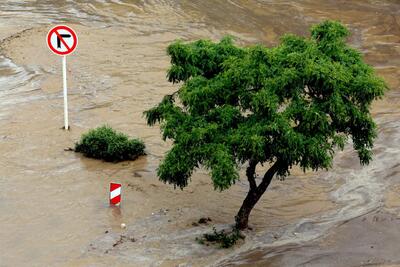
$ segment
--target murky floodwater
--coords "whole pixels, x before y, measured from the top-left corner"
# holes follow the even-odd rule
[[[400,104],[400,3],[396,1],[247,1],[243,0],[175,1],[160,0],[138,1],[117,0],[103,1],[25,1],[19,0],[0,2],[0,36],[2,40],[0,54],[0,187],[0,228],[1,266],[91,265],[175,266],[181,263],[197,266],[212,265],[237,265],[251,262],[253,251],[266,256],[273,247],[316,239],[324,235],[340,223],[386,206],[398,212],[398,187],[400,167]],[[379,126],[379,136],[376,142],[374,161],[367,167],[360,167],[351,145],[338,154],[332,171],[307,174],[296,172],[284,182],[274,181],[266,195],[255,208],[251,218],[254,231],[248,233],[245,243],[233,250],[220,250],[199,245],[193,241],[195,237],[209,230],[209,226],[196,227],[191,224],[203,216],[210,217],[219,228],[227,227],[231,222],[247,190],[245,179],[224,193],[213,192],[209,177],[201,171],[194,175],[192,184],[182,192],[157,181],[155,168],[170,144],[162,142],[158,129],[146,127],[142,112],[157,103],[163,95],[176,89],[164,79],[169,63],[164,50],[175,39],[192,40],[200,38],[217,39],[227,34],[234,35],[240,45],[259,43],[275,45],[280,35],[289,32],[306,35],[310,25],[327,18],[338,19],[348,25],[352,33],[351,44],[362,51],[366,58],[389,83],[391,90],[385,99],[374,106],[373,114]],[[85,159],[63,149],[73,145],[82,132],[105,123],[146,141],[148,156],[134,162],[111,164]],[[62,123],[62,102],[59,58],[48,51],[44,40],[50,26],[59,23],[67,23],[78,31],[79,46],[76,52],[68,58],[72,131],[67,133],[60,130]],[[112,180],[123,182],[123,206],[119,209],[107,208],[107,185]],[[136,241],[116,243],[122,234],[134,237]],[[129,224],[127,230],[118,229],[121,222]]]

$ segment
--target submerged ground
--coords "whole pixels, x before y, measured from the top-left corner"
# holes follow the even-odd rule
[[[400,4],[396,1],[200,1],[91,1],[87,3],[76,0],[61,4],[54,1],[5,1],[0,4],[0,151],[2,156],[0,162],[0,225],[0,266],[178,266],[235,266],[348,266],[400,264],[399,246],[400,200],[400,82]],[[333,171],[308,174],[296,171],[285,182],[275,180],[252,214],[250,221],[254,231],[248,231],[246,241],[233,249],[221,250],[196,244],[195,237],[210,230],[210,225],[193,225],[200,217],[210,217],[218,229],[229,226],[247,190],[245,179],[224,193],[214,192],[209,178],[203,170],[195,174],[189,187],[181,191],[158,181],[155,170],[170,144],[161,141],[159,129],[147,127],[141,112],[159,102],[163,95],[177,89],[164,79],[169,62],[165,52],[167,45],[175,39],[192,40],[202,38],[218,39],[227,34],[234,35],[240,45],[259,43],[269,46],[277,43],[280,35],[287,32],[305,35],[309,26],[327,18],[340,20],[350,28],[352,35],[349,42],[364,53],[366,59],[388,83],[391,89],[386,98],[374,105],[373,113],[379,127],[374,160],[368,167],[361,167],[350,146],[337,155]],[[64,149],[72,146],[82,133],[103,123],[142,139],[147,145],[148,156],[133,162],[113,164],[83,158]],[[68,58],[68,71],[71,131],[62,131],[61,58],[52,54],[45,44],[45,36],[52,25],[64,23],[74,28],[80,37],[77,51]],[[110,180],[123,183],[123,203],[121,208],[108,208],[107,189]],[[120,229],[120,223],[127,223],[127,229]]]

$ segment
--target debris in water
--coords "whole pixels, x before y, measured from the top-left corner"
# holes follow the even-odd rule
[[[207,217],[208,218],[205,217],[203,217],[198,220],[198,224],[209,224],[207,223],[212,221],[211,218]]]

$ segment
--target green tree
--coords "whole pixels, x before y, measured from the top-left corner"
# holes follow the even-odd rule
[[[166,95],[158,105],[144,113],[150,126],[160,122],[163,139],[172,139],[174,144],[157,170],[160,180],[181,188],[187,185],[194,169],[201,167],[209,169],[215,190],[227,189],[239,179],[239,166],[247,166],[246,173],[249,184],[249,191],[236,217],[236,227],[241,230],[247,227],[250,212],[267,188],[275,175],[282,179],[290,174],[290,169],[296,165],[305,170],[330,169],[335,152],[343,147],[350,137],[362,165],[371,161],[373,142],[376,136],[376,127],[369,110],[373,100],[382,97],[387,87],[384,81],[375,75],[373,68],[364,62],[360,53],[346,44],[346,38],[349,34],[349,30],[337,21],[326,21],[312,27],[310,38],[293,35],[283,36],[279,45],[270,48],[259,45],[243,48],[235,46],[230,38],[224,38],[218,43],[202,40],[189,43],[175,42],[168,47],[167,52],[171,58],[171,67],[166,75],[171,83],[183,83],[179,90],[170,95]],[[256,167],[259,163],[269,166],[261,181],[256,181]]]

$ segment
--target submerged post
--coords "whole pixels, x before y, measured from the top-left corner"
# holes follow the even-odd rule
[[[63,81],[63,87],[64,105],[64,129],[67,130],[69,129],[68,118],[68,101],[67,82],[67,77],[66,59],[66,55],[62,56],[62,63]]]

